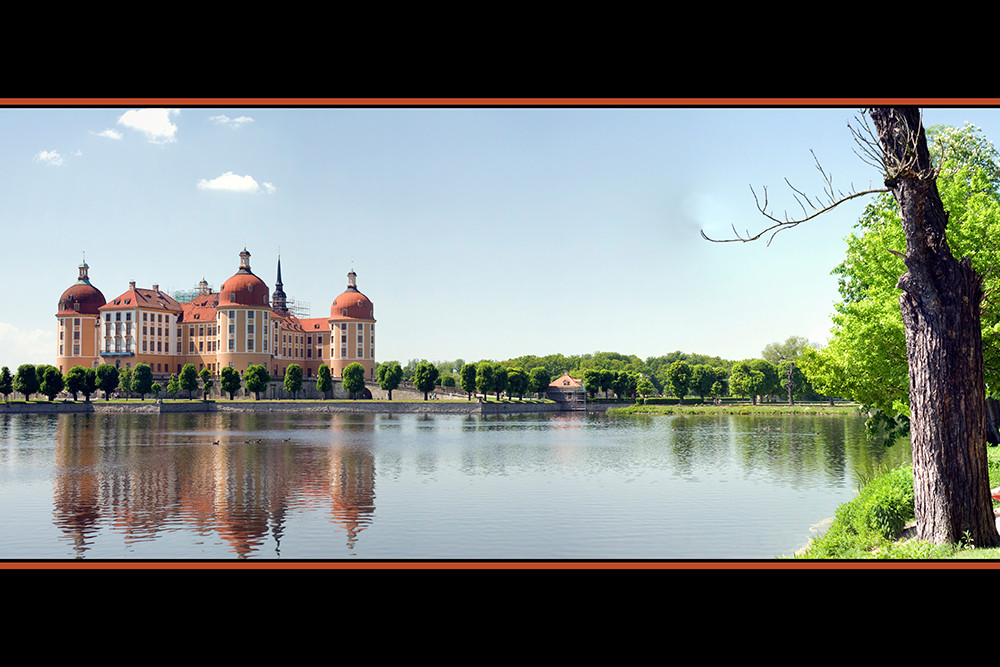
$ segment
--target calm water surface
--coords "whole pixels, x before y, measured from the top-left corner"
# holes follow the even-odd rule
[[[0,559],[767,559],[791,553],[805,544],[813,529],[856,493],[858,475],[909,458],[904,443],[887,450],[866,444],[862,418],[818,415],[613,417],[575,414],[499,416],[215,413],[147,415],[0,415]]]

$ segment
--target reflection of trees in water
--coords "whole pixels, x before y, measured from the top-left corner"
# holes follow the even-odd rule
[[[374,459],[368,449],[341,446],[338,440],[343,433],[372,427],[371,415],[323,415],[322,419],[305,420],[306,431],[284,429],[286,415],[232,414],[174,414],[166,415],[60,415],[56,436],[55,523],[73,544],[79,558],[92,549],[95,535],[104,528],[122,535],[126,546],[154,540],[164,531],[186,529],[209,538],[214,534],[241,559],[256,554],[273,538],[277,557],[289,510],[308,510],[313,506],[329,508],[333,521],[347,532],[349,546],[370,521],[374,503]],[[292,433],[326,437],[321,447],[307,437],[305,445],[296,445]]]

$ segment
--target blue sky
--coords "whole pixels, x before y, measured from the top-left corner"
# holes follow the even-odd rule
[[[110,299],[126,290],[130,281],[171,291],[190,289],[203,277],[216,289],[236,270],[245,244],[254,271],[273,287],[279,251],[286,294],[310,305],[312,317],[325,316],[353,266],[361,289],[375,303],[377,360],[505,359],[525,354],[619,352],[647,358],[678,350],[738,359],[758,356],[765,345],[795,335],[824,343],[837,293],[832,268],[843,258],[845,238],[865,205],[858,201],[781,235],[771,244],[709,244],[698,233],[726,237],[732,225],[753,231],[764,227],[749,186],[767,191],[775,208],[795,214],[797,205],[784,179],[812,196],[823,189],[811,150],[842,189],[879,183],[879,174],[858,157],[847,124],[859,116],[858,108],[213,108],[180,106],[175,108],[0,108],[0,219],[6,287],[0,295],[0,365],[54,362],[57,298],[73,281],[85,252],[92,281]],[[925,109],[925,125],[974,123],[992,139],[1000,135],[1000,112],[994,108]]]

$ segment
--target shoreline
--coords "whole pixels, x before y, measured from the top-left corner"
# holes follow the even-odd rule
[[[561,403],[549,402],[515,402],[429,401],[335,400],[229,401],[225,400],[161,402],[155,400],[143,401],[137,399],[133,401],[53,402],[26,402],[0,403],[0,414],[150,414],[216,412],[298,412],[463,414],[503,414],[568,412]],[[604,410],[598,408],[586,412]]]

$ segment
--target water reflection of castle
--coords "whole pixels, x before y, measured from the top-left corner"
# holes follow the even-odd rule
[[[280,557],[280,545],[292,515],[322,510],[345,536],[346,547],[351,550],[374,515],[374,458],[368,449],[303,446],[266,436],[266,414],[171,414],[165,422],[153,427],[144,415],[60,415],[56,436],[56,462],[58,469],[53,499],[55,524],[72,542],[78,559],[94,550],[97,534],[107,531],[118,534],[135,549],[142,542],[155,541],[166,532],[184,530],[204,536],[205,555],[187,550],[177,558],[217,557],[208,540],[215,534],[237,557]],[[344,416],[332,414],[329,432],[336,439]],[[273,539],[274,553],[263,553]],[[372,422],[374,414],[362,417]],[[307,432],[315,439],[317,430]]]

